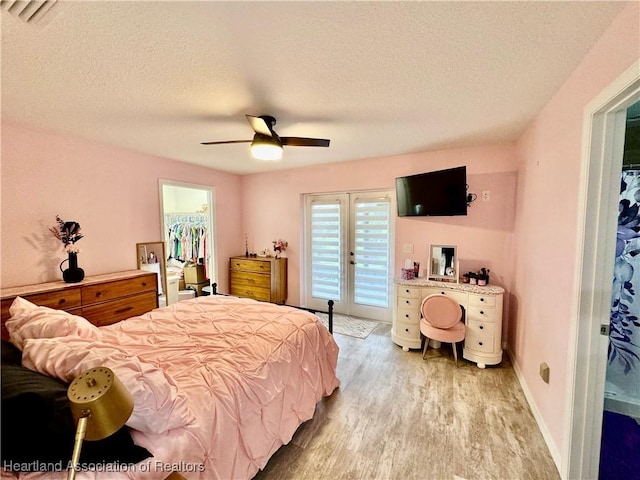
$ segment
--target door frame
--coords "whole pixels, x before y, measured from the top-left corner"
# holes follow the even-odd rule
[[[216,217],[215,212],[216,208],[214,187],[203,185],[164,179],[159,179],[159,196],[160,212],[161,238],[163,242],[165,241],[164,204],[164,197],[163,186],[168,186],[199,190],[208,192],[207,193],[209,224],[208,240],[210,245],[212,246],[209,264],[207,266],[207,272],[209,272],[209,279],[211,283],[217,283],[219,278],[217,269],[218,259],[217,248],[218,242],[217,233],[218,229],[215,223]]]
[[[575,277],[576,292],[573,303],[573,311],[568,352],[568,370],[564,444],[560,472],[563,479],[598,478],[607,358],[608,337],[600,335],[600,324],[609,320],[611,299],[620,179],[627,107],[640,99],[640,60],[629,68],[587,105],[584,110],[576,250],[577,254]]]
[[[302,303],[307,307],[320,308],[311,298],[311,274],[310,270],[311,258],[311,253],[308,249],[308,230],[309,212],[307,206],[309,197],[322,197],[342,199],[347,207],[351,211],[354,198],[358,195],[376,194],[383,197],[389,197],[390,201],[389,234],[389,272],[388,285],[390,300],[387,315],[389,319],[392,313],[393,275],[395,268],[395,243],[396,199],[393,189],[381,189],[307,193],[301,195],[304,225],[302,242],[304,249],[302,256],[301,275],[301,293]],[[346,291],[346,285],[353,287],[353,272],[347,265],[349,259],[347,253],[351,247],[353,225],[351,215],[341,220],[345,237],[343,241],[345,248],[343,260],[342,274],[346,281],[342,292],[343,302],[335,302],[334,309],[335,313],[346,313],[358,316],[349,310],[349,306],[353,299],[353,291]],[[366,317],[370,318],[383,317],[387,316],[373,314]],[[359,314],[364,315],[360,309]],[[373,309],[379,307],[368,307]]]

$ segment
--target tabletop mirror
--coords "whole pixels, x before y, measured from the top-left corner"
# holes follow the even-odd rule
[[[155,272],[158,276],[158,295],[160,296],[164,295],[167,290],[166,277],[166,267],[165,263],[166,259],[164,242],[156,241],[158,242],[136,243],[137,259],[137,268],[143,270]]]
[[[459,278],[458,271],[457,246],[453,245],[431,245],[430,248],[429,275],[429,279],[441,281],[448,281],[457,283]]]

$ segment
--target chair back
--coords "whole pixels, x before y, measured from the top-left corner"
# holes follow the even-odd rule
[[[449,329],[462,319],[462,309],[458,302],[448,296],[440,294],[434,294],[426,297],[422,302],[421,307],[421,312],[424,319],[433,327],[441,329]]]

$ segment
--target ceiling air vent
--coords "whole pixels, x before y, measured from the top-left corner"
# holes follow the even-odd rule
[[[0,0],[0,10],[8,13],[22,21],[28,23],[37,24],[45,22],[56,16],[53,12],[59,13],[60,8],[54,8],[66,3],[61,0]]]

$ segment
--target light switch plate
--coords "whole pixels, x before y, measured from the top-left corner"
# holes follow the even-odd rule
[[[404,244],[403,249],[403,253],[406,253],[411,254],[414,252],[414,248],[413,244]]]

